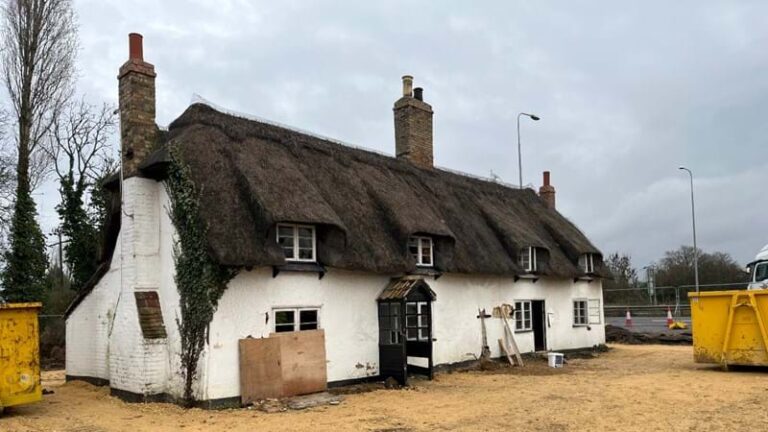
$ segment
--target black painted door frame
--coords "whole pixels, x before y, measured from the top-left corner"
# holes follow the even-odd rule
[[[544,300],[531,300],[532,316],[532,324],[534,336],[534,351],[547,351],[547,338],[546,305]]]
[[[406,385],[409,372],[424,375],[432,380],[434,374],[432,324],[432,299],[423,293],[416,290],[403,299],[379,301],[378,306],[379,338],[379,366],[381,378],[393,377],[402,385]],[[413,324],[413,317],[406,323],[406,316],[414,314],[406,314],[406,304],[413,303],[425,303],[424,319],[417,318],[419,314],[415,315],[417,323],[426,321],[426,327],[413,327],[406,324]],[[408,365],[408,356],[426,358],[428,364],[427,368],[412,365]],[[413,329],[416,330],[414,339]]]

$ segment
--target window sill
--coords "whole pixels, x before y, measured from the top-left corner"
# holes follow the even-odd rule
[[[529,280],[535,283],[537,282],[539,278],[539,274],[534,272],[529,272],[531,273],[527,273],[520,275],[515,275],[514,277],[514,281],[516,282],[522,279],[525,280]]]
[[[591,326],[588,324],[573,324],[572,327],[575,328],[587,328]]]
[[[319,279],[323,278],[326,272],[326,270],[324,266],[316,262],[306,262],[288,261],[286,264],[273,266],[273,278],[277,276],[280,272],[297,272],[318,273]]]
[[[589,283],[590,282],[594,280],[596,278],[591,274],[585,274],[574,278],[574,282],[581,281],[585,281]]]
[[[410,275],[427,276],[433,276],[437,280],[441,275],[442,277],[442,272],[441,272],[433,267],[416,266],[418,267],[414,271],[409,273]]]
[[[527,329],[529,330],[514,330],[515,335],[516,334],[527,333],[531,333],[534,331],[531,329]]]

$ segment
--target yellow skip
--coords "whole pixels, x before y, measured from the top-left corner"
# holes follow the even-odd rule
[[[41,303],[30,303],[4,304],[0,303],[0,374],[3,378],[0,382],[0,413],[4,407],[40,401],[42,398],[40,381],[38,312],[41,307]]]

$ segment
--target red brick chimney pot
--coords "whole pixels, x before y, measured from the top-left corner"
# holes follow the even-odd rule
[[[143,36],[138,33],[129,33],[129,59],[143,61]]]

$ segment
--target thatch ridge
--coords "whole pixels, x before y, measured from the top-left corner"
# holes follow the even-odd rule
[[[274,240],[275,224],[281,222],[311,223],[318,227],[318,258],[325,266],[390,274],[413,272],[415,265],[407,252],[407,238],[415,234],[427,234],[435,237],[436,267],[442,272],[504,274],[515,275],[525,273],[518,265],[517,252],[521,247],[536,246],[545,251],[539,273],[562,277],[574,277],[582,275],[576,264],[579,254],[599,252],[573,224],[557,212],[546,207],[541,199],[531,189],[519,189],[446,170],[420,168],[398,159],[272,124],[225,114],[203,104],[193,104],[169,126],[168,137],[170,143],[179,146],[185,162],[192,168],[193,179],[202,191],[202,216],[209,226],[208,240],[212,255],[222,264],[236,266],[280,265],[285,262]],[[163,158],[154,155],[153,164],[163,163]]]

